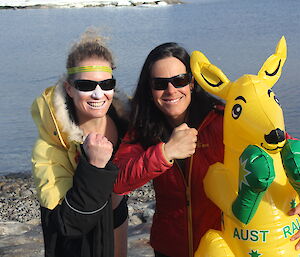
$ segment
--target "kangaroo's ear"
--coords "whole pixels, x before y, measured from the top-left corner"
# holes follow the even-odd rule
[[[285,62],[287,55],[287,48],[286,41],[284,37],[282,37],[277,45],[275,53],[272,55],[267,59],[258,73],[258,76],[264,79],[266,84],[271,88],[277,81],[280,77],[281,76],[282,68]]]
[[[225,100],[226,100],[227,93],[230,86],[230,81],[222,71],[217,67],[210,63],[204,54],[198,51],[194,51],[191,56],[191,60],[190,62],[193,75],[200,86],[205,90],[215,95],[220,97]]]

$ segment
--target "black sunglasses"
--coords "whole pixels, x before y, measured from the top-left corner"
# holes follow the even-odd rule
[[[174,76],[170,78],[152,78],[152,89],[157,90],[166,90],[168,87],[168,83],[171,83],[175,88],[179,88],[183,87],[187,85],[191,82],[191,77],[192,79],[191,73],[187,73],[185,74],[181,74]]]
[[[92,91],[94,91],[98,84],[102,90],[106,91],[114,89],[116,84],[116,80],[112,78],[110,79],[105,80],[101,81],[85,80],[77,80],[73,81],[73,85],[77,90],[85,92]]]

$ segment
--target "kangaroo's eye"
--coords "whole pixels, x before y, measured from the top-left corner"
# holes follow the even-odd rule
[[[278,98],[274,95],[274,99],[276,103],[280,106],[281,106]]]
[[[235,104],[232,109],[232,116],[234,119],[238,119],[242,111],[242,106],[239,104]]]
[[[274,99],[276,103],[280,106],[281,106],[279,100],[274,93]],[[271,97],[271,93],[272,93],[274,92],[270,89],[269,88],[268,93],[269,97]]]

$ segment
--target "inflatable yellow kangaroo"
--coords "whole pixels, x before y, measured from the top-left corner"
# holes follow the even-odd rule
[[[193,52],[191,58],[192,73],[202,88],[226,101],[224,116],[224,138],[225,150],[224,163],[216,163],[210,167],[204,181],[205,190],[208,196],[223,212],[222,231],[210,230],[203,237],[195,254],[196,257],[259,257],[268,257],[287,256],[300,257],[300,253],[295,250],[296,241],[292,242],[289,238],[300,229],[300,218],[296,216],[288,216],[287,212],[299,202],[298,196],[300,185],[300,145],[298,140],[286,139],[286,135],[282,110],[277,98],[271,89],[279,78],[286,58],[287,47],[283,36],[277,46],[275,53],[268,58],[257,75],[245,75],[232,83],[220,69],[215,66],[199,51]]]

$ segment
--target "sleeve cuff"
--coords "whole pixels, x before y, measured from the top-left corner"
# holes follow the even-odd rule
[[[165,154],[164,147],[165,143],[160,143],[161,153],[162,151],[162,157],[164,158],[165,162],[169,164],[169,165],[173,165],[174,161],[175,160],[169,160],[167,159]]]

